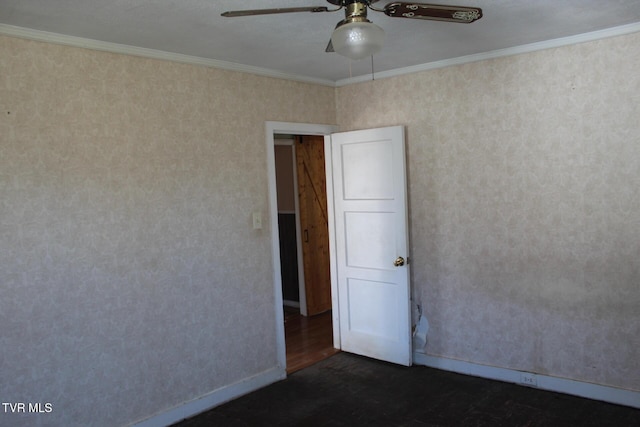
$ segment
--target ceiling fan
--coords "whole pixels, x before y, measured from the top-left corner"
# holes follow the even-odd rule
[[[384,37],[384,30],[367,19],[367,9],[384,13],[388,16],[393,17],[467,23],[474,22],[482,17],[482,10],[478,8],[461,6],[441,5],[420,3],[394,2],[388,4],[382,8],[372,6],[380,0],[326,0],[331,4],[339,7],[331,9],[323,6],[298,7],[229,11],[220,14],[225,17],[236,17],[301,12],[334,12],[345,9],[345,19],[339,22],[336,26],[326,49],[327,52],[335,52],[355,60],[370,56],[381,49]]]

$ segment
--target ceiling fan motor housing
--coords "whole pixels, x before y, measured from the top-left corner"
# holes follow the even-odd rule
[[[344,23],[351,22],[360,22],[367,21],[367,9],[369,5],[377,0],[372,1],[360,0],[326,0],[330,3],[345,8],[345,18]]]
[[[363,3],[359,2],[354,2],[346,5],[345,10],[346,22],[360,21],[367,21],[367,5]]]
[[[377,2],[380,0],[328,0],[326,1],[334,5],[341,6],[347,6],[348,4],[355,3],[362,3],[366,5],[372,4]]]

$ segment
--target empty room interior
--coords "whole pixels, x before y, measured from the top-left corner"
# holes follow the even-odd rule
[[[481,53],[474,51],[473,33],[491,21],[492,5],[508,8],[505,1],[466,2],[483,8],[483,18],[469,24],[407,21],[417,26],[449,25],[460,28],[470,50],[448,61],[418,58],[415,66],[383,70],[389,45],[383,46],[379,58],[352,61],[323,49],[339,17],[324,18],[318,56],[328,55],[342,74],[307,78],[299,72],[279,73],[279,60],[255,50],[256,64],[232,66],[244,40],[220,62],[203,51],[181,51],[169,36],[163,45],[146,44],[142,28],[138,47],[121,40],[147,5],[170,37],[182,34],[160,10],[163,4],[180,19],[182,11],[174,2],[139,2],[140,8],[93,26],[94,16],[76,14],[72,25],[59,14],[35,13],[45,2],[17,0],[0,7],[0,367],[0,426],[158,426],[171,424],[286,378],[293,362],[287,358],[285,322],[310,322],[324,316],[322,358],[348,348],[347,317],[376,325],[374,306],[341,312],[349,303],[337,292],[344,269],[336,261],[344,232],[335,216],[341,179],[348,179],[349,156],[338,169],[336,145],[336,136],[374,129],[400,129],[403,173],[406,208],[407,253],[394,253],[390,270],[405,272],[410,296],[401,301],[408,314],[405,335],[411,364],[521,384],[640,409],[640,21],[639,7],[633,22],[609,23],[586,36],[554,37]],[[242,9],[240,2],[185,2],[210,13],[234,38],[244,25],[278,22],[274,17],[224,18],[224,9]],[[386,29],[389,44],[395,33],[385,23],[403,21],[370,11],[369,18]],[[263,1],[248,8],[296,6],[290,1]],[[287,176],[288,196],[279,186],[283,174]],[[184,18],[181,29],[201,23]],[[349,299],[365,292],[353,286]],[[376,233],[356,226],[351,233]],[[65,35],[64,25],[79,31]]]

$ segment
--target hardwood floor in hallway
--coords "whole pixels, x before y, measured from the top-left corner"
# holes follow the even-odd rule
[[[330,311],[309,317],[302,316],[297,309],[292,309],[287,307],[285,310],[285,335],[287,362],[287,373],[290,374],[306,367],[310,366],[335,354],[340,351],[333,347],[332,315]]]

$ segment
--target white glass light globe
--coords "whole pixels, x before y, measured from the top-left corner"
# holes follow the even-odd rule
[[[382,47],[385,33],[380,27],[370,22],[351,22],[342,25],[335,29],[331,37],[331,41],[335,52],[343,56],[356,60],[364,58],[378,52]]]

